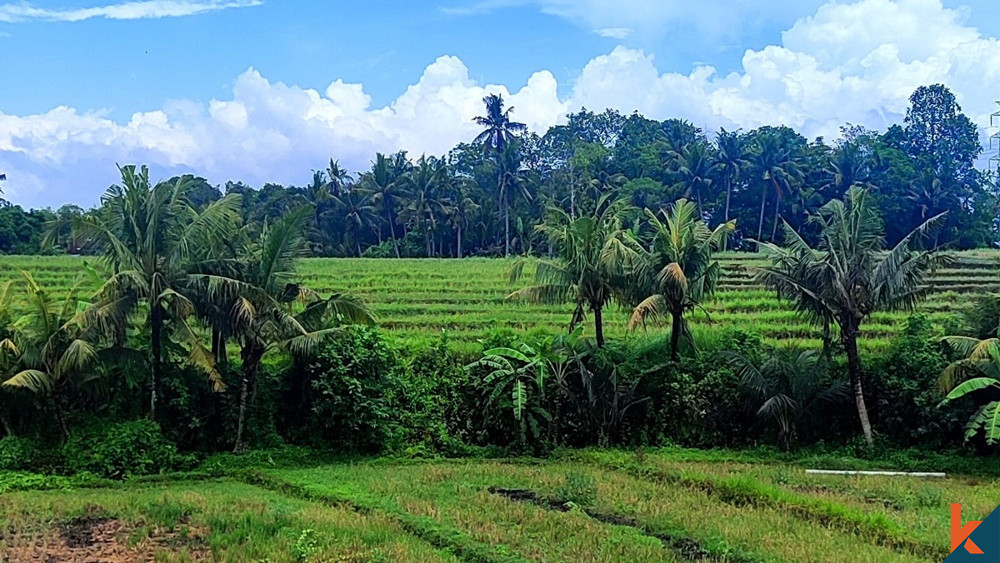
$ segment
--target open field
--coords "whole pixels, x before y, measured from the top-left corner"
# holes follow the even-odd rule
[[[512,290],[531,284],[532,270],[516,286],[509,283],[508,274],[513,260],[475,258],[462,260],[422,259],[304,259],[299,270],[305,284],[321,293],[349,292],[364,298],[374,309],[384,330],[400,336],[420,340],[433,339],[445,329],[455,343],[473,343],[493,329],[503,327],[524,331],[540,328],[557,329],[566,326],[573,308],[569,305],[543,305],[507,300]],[[763,263],[757,254],[721,254],[724,272],[716,298],[705,304],[706,311],[693,315],[692,328],[697,339],[708,338],[722,326],[756,330],[769,342],[792,340],[818,346],[820,330],[796,314],[787,303],[778,300],[773,293],[763,289],[753,280],[752,266]],[[956,264],[933,273],[931,295],[918,309],[939,327],[969,305],[973,295],[1000,291],[1000,252],[975,251],[960,253]],[[39,282],[56,293],[71,286],[83,270],[81,257],[0,257],[0,280],[17,278],[19,269],[30,270]],[[865,336],[861,344],[868,349],[882,348],[903,325],[906,313],[878,313],[864,326]],[[626,337],[629,312],[612,307],[605,313],[606,333],[612,337]],[[98,281],[83,282],[88,289],[97,287]],[[649,333],[658,333],[660,327],[649,327]]]
[[[548,461],[528,460],[425,462],[362,461],[305,468],[247,470],[219,479],[126,484],[106,489],[12,492],[0,496],[0,546],[8,560],[21,562],[101,553],[109,562],[144,558],[172,561],[213,559],[231,561],[734,561],[941,561],[948,553],[949,503],[962,502],[964,520],[981,519],[994,509],[1000,494],[1000,481],[956,476],[945,479],[809,476],[800,466],[686,459],[675,454],[588,450],[565,453]]]

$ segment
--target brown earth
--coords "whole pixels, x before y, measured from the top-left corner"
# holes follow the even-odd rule
[[[0,560],[5,563],[60,563],[64,562],[85,563],[125,563],[153,561],[158,554],[183,552],[188,561],[201,561],[210,559],[211,553],[203,541],[206,531],[188,526],[183,534],[177,531],[157,529],[138,542],[130,542],[129,537],[134,528],[117,519],[93,516],[86,516],[66,523],[59,529],[37,537],[13,533],[2,537],[4,547]]]

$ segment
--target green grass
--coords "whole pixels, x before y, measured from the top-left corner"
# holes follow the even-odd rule
[[[529,266],[520,282],[511,285],[508,276],[513,260],[472,258],[463,260],[425,259],[304,259],[300,264],[301,280],[320,293],[347,292],[358,295],[372,306],[385,332],[415,341],[430,341],[445,331],[457,346],[473,346],[493,329],[506,328],[521,331],[562,329],[571,317],[571,305],[544,305],[507,300],[509,293],[530,284],[533,272]],[[721,255],[724,271],[716,298],[705,304],[705,311],[691,316],[695,335],[710,339],[723,328],[740,328],[756,331],[769,343],[794,341],[813,346],[819,342],[820,330],[794,312],[789,303],[780,301],[753,280],[751,267],[764,263],[758,255],[733,253]],[[968,306],[973,295],[1000,291],[1000,252],[980,250],[960,253],[957,264],[933,273],[930,296],[917,310],[926,314],[939,328]],[[65,257],[0,256],[0,281],[19,278],[19,270],[28,270],[57,296],[65,293],[82,271],[83,258]],[[903,325],[907,313],[877,313],[865,324],[861,346],[868,351],[882,350]],[[661,323],[631,335],[627,329],[629,312],[612,306],[604,315],[608,337],[625,338],[657,337],[666,329]],[[93,290],[97,283],[89,280],[83,287]]]
[[[235,470],[230,478],[126,483],[114,487],[12,492],[0,495],[0,550],[25,550],[34,546],[65,547],[67,532],[82,525],[114,525],[119,549],[159,560],[183,560],[209,556],[222,560],[315,561],[678,561],[701,560],[745,562],[784,561],[941,561],[948,553],[949,503],[962,502],[964,519],[983,519],[1000,500],[1000,481],[991,478],[959,476],[930,480],[902,477],[845,477],[808,475],[802,466],[764,457],[765,463],[755,463],[749,454],[664,449],[643,453],[597,450],[564,453],[551,459],[428,461],[359,460],[298,468],[281,465]]]

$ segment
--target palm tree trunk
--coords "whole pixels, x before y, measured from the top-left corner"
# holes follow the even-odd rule
[[[673,312],[672,315],[671,338],[671,358],[674,362],[679,360],[679,350],[681,335],[683,331],[683,313],[679,312]]]
[[[9,418],[4,414],[0,414],[0,425],[4,432],[4,436],[13,436],[14,434],[13,427],[10,422]]]
[[[728,173],[726,176],[726,198],[724,216],[724,222],[728,223],[730,219],[731,186],[732,182],[731,178]],[[723,240],[722,248],[725,252],[728,248],[728,242],[729,236],[727,235]]]
[[[152,364],[151,380],[150,403],[150,420],[156,420],[158,398],[157,391],[162,375],[162,355],[161,342],[163,323],[162,312],[157,304],[153,303],[150,312],[151,328],[151,342]]]
[[[509,201],[506,189],[503,196],[504,204],[505,230],[505,257],[509,257],[510,253],[510,234]]]
[[[760,211],[757,238],[758,241],[760,241],[762,237],[762,233],[765,207],[766,203],[766,192],[762,193],[762,194]]]
[[[65,411],[62,402],[61,394],[54,390],[52,397],[53,406],[58,425],[65,441],[69,437],[69,432],[65,417]]]
[[[400,258],[400,253],[398,244],[390,211],[388,206],[386,206],[386,210],[387,220],[389,224],[390,228],[390,232],[392,239],[394,247],[396,258]]]
[[[699,215],[699,219],[704,219],[704,214],[702,200],[702,194],[699,186],[696,190],[696,195]]]
[[[456,254],[458,259],[463,259],[462,252],[462,228],[460,224],[457,228],[457,249]]]
[[[605,343],[605,340],[603,328],[602,307],[598,306],[591,308],[594,316],[596,343],[599,348],[604,347]]]
[[[779,212],[780,208],[781,199],[776,197],[775,210],[772,231],[771,239],[772,243],[776,241],[777,229],[780,216]]]
[[[244,438],[247,415],[251,402],[250,393],[251,387],[255,387],[256,374],[262,354],[253,346],[244,349],[243,357],[242,376],[241,380],[239,409],[237,425],[237,433],[233,453],[238,454],[245,453],[247,446]]]
[[[359,239],[356,239],[356,244],[358,256],[360,259],[362,256],[362,250],[361,246],[360,241]]]
[[[857,345],[858,327],[841,325],[841,337],[848,360],[848,366],[850,378],[860,422],[865,439],[869,446],[873,444],[872,431],[864,398],[862,383],[862,370]]]

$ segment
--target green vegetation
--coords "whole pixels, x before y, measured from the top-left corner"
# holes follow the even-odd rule
[[[383,331],[403,339],[424,343],[436,340],[442,331],[447,331],[451,342],[468,350],[493,329],[502,328],[526,332],[539,329],[562,332],[571,319],[575,308],[571,303],[543,304],[507,298],[513,290],[533,286],[534,261],[524,261],[524,277],[513,285],[508,278],[515,261],[492,259],[437,260],[343,259],[306,259],[297,262],[297,279],[319,294],[349,292],[369,305]],[[753,330],[770,343],[791,342],[805,346],[822,347],[822,329],[796,313],[791,303],[781,300],[753,278],[752,268],[768,264],[764,256],[748,253],[726,253],[717,255],[722,270],[715,295],[691,313],[691,331],[697,342],[709,342],[728,329]],[[961,314],[974,309],[974,298],[1000,291],[1000,252],[982,250],[957,253],[956,262],[929,275],[930,294],[915,308],[940,330],[951,329]],[[0,260],[0,280],[20,280],[20,270],[31,271],[38,282],[50,290],[55,299],[65,296],[88,260],[84,258],[11,256]],[[862,351],[884,351],[894,335],[899,335],[909,314],[905,312],[876,312],[865,325],[865,337],[858,342]],[[649,321],[647,330],[628,331],[630,312],[610,306],[603,315],[608,338],[645,338],[648,334],[657,338],[661,331],[659,324]],[[17,312],[27,311],[24,303],[14,303]],[[592,327],[584,328],[592,336]],[[93,281],[85,289],[93,289]]]
[[[929,480],[870,477],[808,476],[801,467],[779,463],[763,465],[724,460],[744,454],[718,452],[713,459],[695,451],[672,450],[635,452],[569,451],[548,460],[524,460],[402,463],[375,459],[295,468],[231,469],[226,477],[204,479],[182,474],[157,482],[136,480],[122,484],[103,482],[26,483],[0,497],[0,517],[6,522],[0,541],[5,553],[21,557],[68,557],[112,549],[135,558],[300,561],[342,560],[587,561],[842,561],[937,561],[948,554],[947,525],[950,501],[962,501],[965,518],[981,519],[995,507],[998,483],[959,477]]]
[[[925,561],[948,556],[934,523],[946,515],[942,498],[971,503],[976,517],[991,509],[982,493],[955,480],[922,484],[908,496],[885,479],[828,486],[802,475],[801,464],[928,467],[993,478],[1000,424],[996,299],[1000,255],[988,250],[943,254],[941,234],[986,242],[996,226],[979,215],[991,200],[973,168],[966,121],[945,91],[935,86],[915,93],[906,128],[882,136],[853,130],[835,152],[783,129],[765,127],[743,140],[724,135],[724,161],[693,126],[581,114],[619,141],[570,141],[571,153],[538,144],[552,177],[524,164],[531,144],[499,96],[488,96],[478,144],[440,158],[378,157],[373,171],[356,182],[334,161],[307,188],[259,216],[262,194],[233,189],[222,198],[190,176],[153,184],[145,167],[122,166],[122,185],[109,188],[98,210],[62,215],[49,223],[45,241],[97,257],[9,258],[0,267],[0,510],[2,547],[18,559],[69,559],[110,551],[126,559],[423,560],[522,561],[526,560]],[[886,213],[882,157],[920,173],[947,171],[934,185],[950,193],[893,218]],[[748,194],[758,207],[756,254],[720,252],[745,215]],[[522,256],[516,259],[408,260],[397,256],[448,255],[452,227],[458,256],[466,233],[476,231],[476,252]],[[501,227],[471,195],[485,183],[494,182]],[[742,452],[654,449],[672,446],[757,449]],[[932,130],[946,125],[957,144],[941,146]],[[45,489],[83,490],[58,503]],[[720,194],[724,183],[727,222],[715,221]],[[763,241],[767,203],[772,202],[771,239]],[[329,254],[356,254],[356,260],[308,258]],[[533,206],[524,222],[517,199]],[[391,240],[381,239],[384,216]]]

